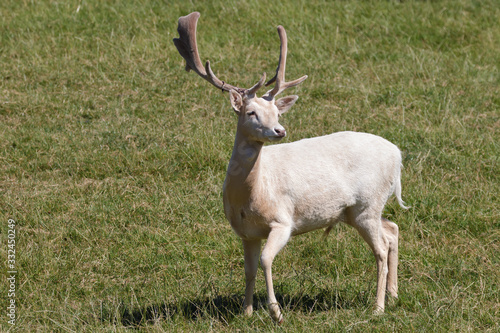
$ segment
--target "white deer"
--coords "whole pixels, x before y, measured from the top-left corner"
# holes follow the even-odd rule
[[[386,289],[392,296],[397,297],[398,235],[398,225],[380,216],[390,195],[395,194],[400,205],[406,209],[401,198],[401,153],[395,145],[380,137],[366,133],[344,132],[287,143],[263,147],[265,142],[277,142],[287,135],[284,128],[279,122],[279,117],[293,106],[299,96],[288,96],[275,100],[275,96],[287,88],[301,84],[307,76],[285,83],[287,40],[285,29],[279,25],[278,31],[281,42],[279,62],[275,77],[265,85],[275,82],[274,88],[260,97],[256,97],[257,90],[263,86],[266,77],[265,73],[257,84],[249,89],[238,88],[218,79],[211,70],[209,61],[204,67],[200,60],[196,40],[196,27],[200,14],[196,12],[179,18],[178,29],[180,38],[173,39],[177,49],[186,62],[186,70],[193,70],[200,76],[221,90],[229,92],[231,104],[238,117],[236,137],[223,188],[223,197],[225,214],[236,234],[243,240],[246,283],[244,311],[249,316],[253,311],[253,293],[262,240],[267,239],[260,258],[266,281],[270,316],[280,324],[283,319],[273,288],[271,267],[274,258],[292,236],[326,227],[326,235],[335,224],[342,221],[355,228],[372,249],[376,260],[377,272],[376,313],[384,312]]]

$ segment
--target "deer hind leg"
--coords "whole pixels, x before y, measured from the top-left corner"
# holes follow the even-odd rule
[[[385,306],[385,295],[387,284],[388,266],[389,240],[383,229],[380,217],[374,217],[374,214],[367,213],[366,211],[356,215],[350,210],[348,213],[348,223],[355,228],[371,248],[376,260],[377,270],[377,281],[376,304],[375,313],[383,313]]]
[[[383,230],[389,242],[388,263],[387,290],[391,296],[398,298],[398,278],[397,274],[398,264],[398,242],[399,230],[398,226],[394,223],[382,217],[381,219],[382,223]]]

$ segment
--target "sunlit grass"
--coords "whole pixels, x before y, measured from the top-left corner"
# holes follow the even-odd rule
[[[0,4],[0,205],[2,269],[5,273],[7,222],[10,217],[17,221],[18,315],[16,326],[19,331],[125,331],[129,327],[157,331],[300,331],[311,330],[338,331],[498,331],[499,316],[499,167],[500,7],[496,1],[380,1],[376,2],[288,1],[269,4],[256,1],[163,2],[145,1],[5,1]],[[252,86],[262,73],[275,71],[280,46],[275,26],[283,24],[289,36],[288,78],[310,75],[294,92],[301,98],[283,120],[290,141],[345,130],[365,131],[383,136],[398,145],[404,153],[403,198],[412,208],[404,212],[391,200],[384,214],[400,226],[400,299],[387,307],[385,316],[370,315],[375,293],[375,263],[369,248],[352,229],[339,225],[323,243],[319,231],[294,238],[276,258],[273,268],[276,292],[287,320],[279,329],[266,313],[264,280],[259,271],[256,289],[257,312],[249,319],[241,314],[244,284],[242,248],[223,215],[221,193],[236,124],[227,96],[185,70],[171,39],[177,36],[177,17],[199,10],[198,40],[202,60],[210,59],[217,76],[238,86]],[[8,285],[1,283],[0,292],[6,298]],[[3,330],[10,328],[4,315],[1,322]]]

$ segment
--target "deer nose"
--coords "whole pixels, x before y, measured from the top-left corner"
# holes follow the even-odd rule
[[[281,138],[285,137],[286,135],[286,130],[282,127],[277,127],[275,128],[274,129],[274,130],[277,136]]]

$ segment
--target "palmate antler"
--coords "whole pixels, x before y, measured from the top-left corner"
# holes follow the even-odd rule
[[[204,79],[223,91],[229,91],[233,89],[239,93],[247,96],[255,94],[257,90],[263,86],[266,78],[265,72],[259,82],[249,89],[240,88],[227,83],[217,78],[211,69],[209,61],[203,66],[199,56],[196,38],[196,32],[197,22],[200,16],[200,12],[193,12],[186,16],[180,17],[178,21],[178,26],[179,38],[174,38],[174,43],[181,56],[186,60],[186,71],[193,70]],[[296,80],[289,82],[285,82],[285,73],[287,46],[287,38],[285,30],[282,26],[278,26],[278,32],[281,40],[280,57],[278,66],[275,77],[268,81],[266,85],[276,82],[275,87],[263,96],[267,99],[272,99],[278,94],[287,88],[295,86],[299,84],[308,77],[304,76]]]

